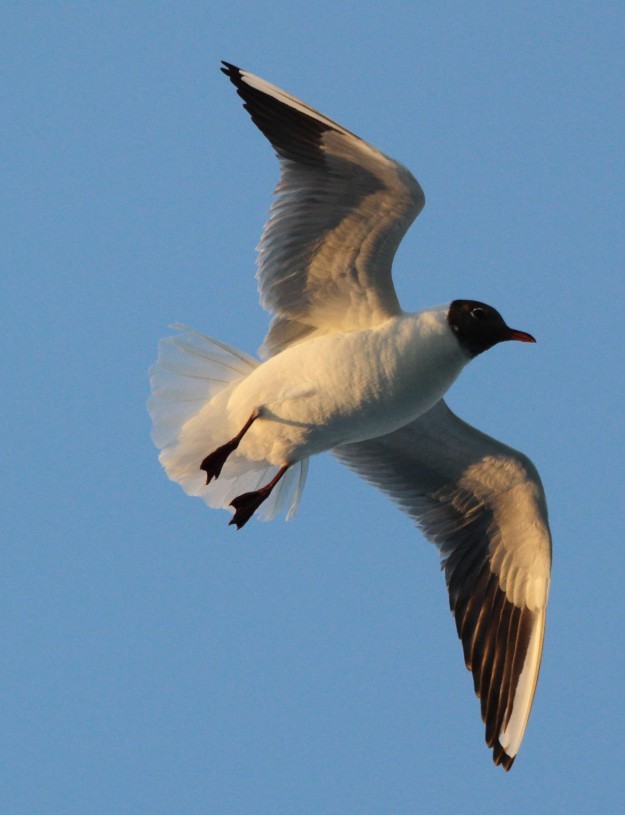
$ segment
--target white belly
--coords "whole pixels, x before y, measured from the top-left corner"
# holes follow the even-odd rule
[[[275,465],[291,463],[336,446],[379,436],[396,429],[422,414],[437,402],[459,374],[467,360],[445,323],[430,313],[426,318],[421,314],[393,318],[378,328],[320,336],[291,347],[254,370],[232,393],[227,406],[229,422],[235,434],[255,410],[262,412],[240,444],[239,452],[251,460],[266,460]]]

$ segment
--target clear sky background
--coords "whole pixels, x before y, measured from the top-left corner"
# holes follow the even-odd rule
[[[8,814],[295,815],[454,813],[577,813],[622,811],[625,715],[623,494],[624,144],[625,9],[622,2],[228,2],[4,2],[0,14],[2,165],[2,501],[1,809]],[[227,525],[228,516],[188,497],[162,473],[149,435],[147,370],[169,323],[179,321],[254,353],[268,324],[255,296],[254,253],[277,177],[277,162],[218,66],[223,57],[293,92],[410,167],[421,182],[429,202],[397,254],[394,277],[404,308],[414,310],[468,296],[497,306],[511,325],[536,335],[538,345],[503,344],[471,364],[448,397],[462,418],[531,455],[546,485],[554,542],[554,569],[542,674],[525,742],[510,774],[492,766],[469,673],[464,668],[436,552],[393,505],[326,455],[313,461],[301,508],[294,522],[251,523],[239,534]]]

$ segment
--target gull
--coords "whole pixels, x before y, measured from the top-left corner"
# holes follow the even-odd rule
[[[469,361],[502,341],[536,342],[530,334],[509,327],[496,309],[479,301],[456,299],[446,305],[411,313],[400,308],[390,272],[397,245],[426,202],[420,184],[406,168],[303,102],[249,72],[224,61],[222,69],[236,89],[252,119],[273,146],[282,167],[276,195],[259,247],[258,277],[261,305],[274,315],[258,359],[184,326],[160,342],[158,359],[151,371],[152,394],[148,402],[159,458],[169,477],[212,507],[229,509],[238,530],[255,514],[269,520],[282,511],[292,518],[302,494],[310,456],[329,450],[348,467],[391,497],[439,549],[456,627],[474,683],[494,762],[509,771],[521,745],[532,705],[541,661],[551,563],[551,542],[544,491],[537,470],[527,457],[465,423],[449,409],[442,397]]]

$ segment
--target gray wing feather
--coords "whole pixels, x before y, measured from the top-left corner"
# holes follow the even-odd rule
[[[404,428],[376,439],[340,447],[333,451],[339,460],[390,496],[439,548],[458,634],[462,641],[466,665],[473,673],[475,691],[480,698],[487,742],[493,749],[494,762],[510,768],[523,737],[533,698],[540,665],[551,562],[551,544],[544,493],[537,471],[528,458],[460,421],[441,400],[433,409]]]
[[[234,84],[255,124],[271,142],[281,162],[281,174],[269,219],[259,245],[258,279],[262,306],[277,315],[265,341],[264,353],[271,354],[313,331],[343,330],[375,325],[401,312],[391,277],[392,260],[401,239],[424,205],[423,190],[408,170],[333,121],[278,88],[225,62],[224,71]]]

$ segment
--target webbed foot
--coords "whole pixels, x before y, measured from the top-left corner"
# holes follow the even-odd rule
[[[231,440],[227,442],[205,457],[200,466],[200,470],[206,471],[206,484],[208,485],[213,478],[218,478],[226,461],[230,454],[236,450],[242,439],[253,423],[260,415],[259,411],[255,410],[251,415],[240,432]]]
[[[276,485],[288,469],[289,465],[284,465],[270,482],[257,490],[248,492],[234,498],[230,505],[235,509],[235,513],[228,525],[234,525],[239,529],[243,527],[252,516],[253,514],[269,496]]]

